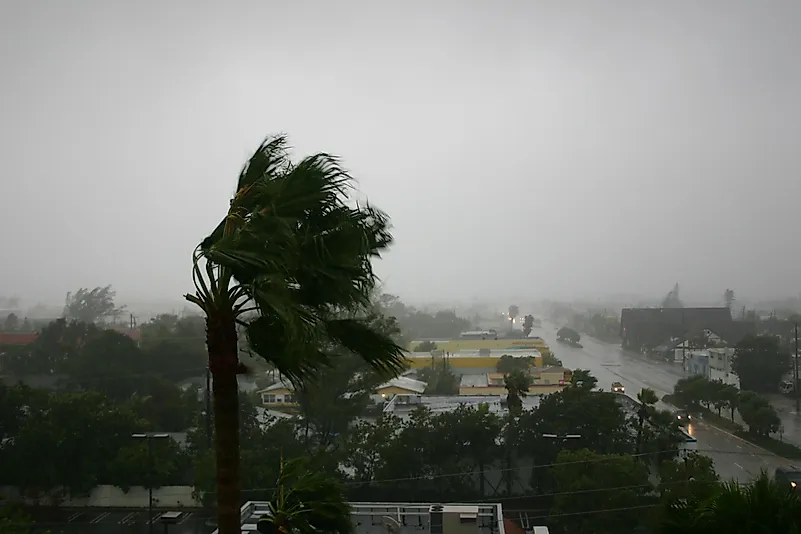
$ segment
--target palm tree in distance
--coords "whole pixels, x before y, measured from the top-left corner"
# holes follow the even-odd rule
[[[776,481],[763,471],[757,479],[747,486],[731,482],[721,485],[711,498],[701,500],[697,499],[681,499],[668,505],[663,523],[661,527],[661,532],[673,534],[705,534],[715,532],[745,533],[764,532],[801,533],[801,502],[796,491]]]
[[[282,459],[276,487],[269,502],[269,514],[264,515],[258,522],[257,531],[263,534],[311,534],[323,532],[342,534],[349,534],[354,530],[350,517],[350,508],[341,482],[325,473],[310,467],[308,458],[302,457],[288,461]]]
[[[647,388],[643,388],[637,395],[637,397],[640,402],[640,406],[637,411],[637,427],[636,446],[635,451],[638,455],[641,451],[643,430],[646,420],[649,419],[654,408],[653,407],[659,400],[657,395],[653,389]]]
[[[265,358],[280,374],[297,385],[314,378],[318,369],[334,364],[331,347],[339,346],[354,353],[379,372],[396,375],[404,366],[403,350],[390,339],[372,329],[359,312],[366,309],[376,281],[370,262],[392,243],[388,218],[382,211],[348,202],[352,179],[333,156],[318,153],[297,163],[290,162],[285,136],[267,138],[240,172],[237,187],[226,216],[195,251],[193,261],[195,292],[184,297],[202,309],[206,318],[206,338],[213,388],[219,534],[240,533],[240,480],[238,398],[237,375],[248,371],[238,358],[238,329],[245,332],[251,351]]]
[[[520,370],[515,370],[504,376],[504,385],[507,391],[507,405],[510,413],[514,415],[518,415],[522,412],[523,404],[522,399],[526,397],[532,384],[532,378],[527,372]]]

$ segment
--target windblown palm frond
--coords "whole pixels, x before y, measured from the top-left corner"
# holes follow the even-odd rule
[[[279,373],[299,386],[314,377],[321,368],[331,365],[337,350],[352,351],[380,373],[398,373],[406,364],[401,348],[369,326],[367,304],[377,281],[370,262],[392,243],[388,217],[380,210],[356,204],[348,198],[353,182],[336,157],[323,153],[310,156],[295,164],[290,160],[285,136],[267,138],[242,170],[227,215],[196,249],[192,268],[196,292],[185,296],[206,313],[207,343],[213,383],[218,497],[218,518],[221,534],[238,533],[239,469],[236,374],[244,371],[238,359],[238,331],[244,330],[252,351],[267,359]]]
[[[682,501],[674,503],[668,508],[663,532],[689,533],[730,532],[735,534],[761,532],[776,532],[797,533],[801,532],[801,501],[791,489],[778,483],[763,472],[754,482],[746,487],[733,482],[722,484],[719,490],[710,498],[702,502],[688,502]]]
[[[228,216],[198,248],[196,261],[205,260],[214,273],[205,272],[206,287],[221,277],[216,272],[228,273],[232,284],[225,299],[244,323],[251,348],[272,362],[288,380],[297,381],[327,362],[327,358],[318,348],[336,342],[361,356],[378,370],[399,372],[404,364],[402,350],[390,340],[377,333],[360,319],[330,319],[340,311],[366,307],[376,282],[371,263],[392,242],[387,215],[369,206],[350,205],[348,194],[353,181],[336,158],[327,154],[312,155],[293,166],[289,160],[284,136],[266,140],[240,175],[238,192],[232,201]],[[256,311],[256,319],[244,320],[240,314]],[[205,274],[198,267],[195,274]]]
[[[288,461],[282,461],[281,468],[274,492],[269,504],[270,513],[262,518],[258,524],[258,530],[264,534],[286,533],[291,534],[328,533],[348,534],[354,531],[350,516],[350,508],[341,483],[328,475],[312,469],[307,458],[298,458]]]

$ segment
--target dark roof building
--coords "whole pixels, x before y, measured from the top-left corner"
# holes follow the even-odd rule
[[[684,339],[690,333],[707,329],[717,333],[720,330],[729,328],[733,321],[728,307],[709,307],[707,308],[627,308],[622,310],[621,317],[620,335],[624,347],[639,350],[644,347],[652,348],[669,342],[674,339]]]

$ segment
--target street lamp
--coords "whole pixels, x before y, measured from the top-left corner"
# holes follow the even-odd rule
[[[148,492],[149,500],[148,505],[149,533],[153,534],[153,473],[154,469],[152,453],[152,442],[156,439],[168,439],[170,434],[164,433],[149,433],[135,433],[131,435],[132,438],[137,439],[142,439],[147,440],[148,460],[150,475],[148,483]]]

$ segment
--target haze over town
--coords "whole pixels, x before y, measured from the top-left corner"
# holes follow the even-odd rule
[[[240,166],[267,133],[287,132],[298,156],[321,150],[340,155],[359,181],[361,194],[392,217],[395,246],[376,266],[387,290],[413,302],[527,299],[660,299],[677,281],[687,302],[718,303],[726,287],[751,301],[795,295],[801,278],[795,236],[799,223],[801,106],[801,73],[793,52],[801,47],[801,4],[754,1],[563,3],[409,2],[393,5],[351,1],[332,4],[243,2],[210,5],[185,2],[83,2],[4,2],[0,12],[2,91],[0,102],[0,222],[3,228],[2,294],[17,294],[27,303],[62,304],[66,291],[112,283],[121,302],[177,306],[190,286],[191,251],[225,212]]]

